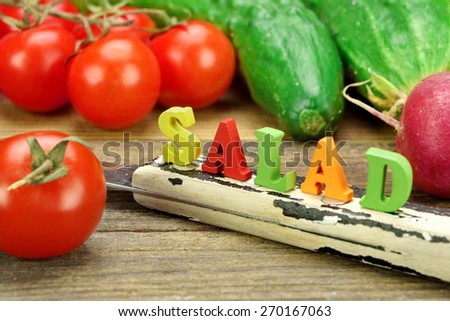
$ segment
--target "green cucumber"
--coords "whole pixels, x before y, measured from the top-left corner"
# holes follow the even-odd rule
[[[370,80],[369,86],[361,87],[362,94],[378,109],[396,118],[400,116],[404,101],[411,91],[419,81],[432,74],[449,70],[450,56],[450,2],[445,0],[305,0],[303,1],[314,10],[322,21],[328,26],[338,46],[345,64],[354,80],[360,82]]]
[[[240,69],[245,78],[253,100],[269,112],[277,116],[283,127],[293,138],[300,140],[316,139],[324,136],[327,131],[332,131],[336,129],[343,114],[344,105],[341,93],[343,86],[343,68],[338,51],[326,27],[322,24],[314,13],[308,9],[298,0],[280,0],[276,2],[267,0],[254,1],[250,0],[131,0],[133,6],[158,8],[180,13],[179,8],[184,8],[192,12],[192,18],[208,20],[226,32],[230,37],[237,51],[240,63]]]

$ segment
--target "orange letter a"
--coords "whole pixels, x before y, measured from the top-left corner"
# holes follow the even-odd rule
[[[305,193],[316,195],[320,194],[323,188],[323,184],[325,184],[325,197],[345,202],[350,201],[353,197],[354,193],[348,184],[342,167],[339,162],[334,140],[332,136],[327,136],[319,140],[304,182],[301,185],[301,191]]]

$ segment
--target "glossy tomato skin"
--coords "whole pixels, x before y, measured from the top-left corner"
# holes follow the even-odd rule
[[[23,258],[45,258],[65,254],[75,249],[85,242],[95,229],[102,216],[106,200],[106,192],[104,176],[99,162],[90,149],[78,143],[69,142],[65,156],[64,163],[68,168],[69,174],[49,183],[34,185],[24,185],[14,190],[7,191],[7,187],[14,182],[22,178],[31,171],[31,158],[26,138],[34,135],[47,153],[67,135],[57,132],[46,131],[15,135],[0,141],[0,166],[7,169],[0,177],[0,250],[15,256]]]
[[[65,62],[74,54],[76,40],[69,31],[53,25],[48,26],[42,26],[22,31],[16,31],[8,34],[0,40],[0,88],[4,95],[18,106],[28,111],[35,112],[47,112],[57,109],[68,102],[68,97],[66,85],[68,69]]]
[[[86,48],[74,58],[69,71],[68,84],[69,95],[73,106],[83,117],[99,127],[110,129],[117,129],[132,126],[146,117],[156,104],[160,86],[160,71],[156,59],[147,46],[138,39],[133,37],[111,35],[101,39]]]
[[[167,32],[157,36],[150,42],[150,47],[154,53],[160,65],[162,78],[161,91],[159,102],[168,107],[177,105],[198,108],[206,107],[218,100],[226,91],[230,85],[234,76],[236,61],[234,48],[224,33],[208,22],[194,20],[185,25],[176,26]]]

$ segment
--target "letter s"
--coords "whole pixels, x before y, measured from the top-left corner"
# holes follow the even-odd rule
[[[161,131],[166,137],[173,141],[163,144],[162,149],[164,160],[166,162],[170,162],[180,166],[187,166],[195,161],[200,156],[201,150],[201,142],[199,138],[190,131],[185,129],[195,124],[195,119],[193,111],[191,107],[172,107],[161,114],[158,120],[158,125]]]

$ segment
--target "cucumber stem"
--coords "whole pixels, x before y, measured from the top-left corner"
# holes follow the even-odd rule
[[[361,101],[350,96],[347,92],[349,88],[354,87],[359,87],[365,85],[372,80],[366,80],[366,81],[354,83],[348,85],[343,89],[342,93],[345,98],[349,101],[358,106],[362,108],[374,116],[385,122],[387,124],[395,129],[396,131],[400,131],[401,128],[400,123],[398,120],[388,115],[377,110],[373,107]]]

